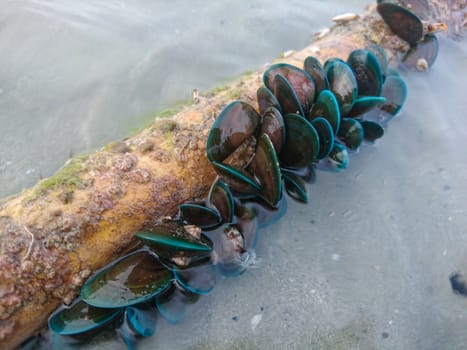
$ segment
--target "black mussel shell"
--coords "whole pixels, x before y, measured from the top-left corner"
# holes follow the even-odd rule
[[[263,133],[258,140],[256,151],[254,156],[249,166],[249,170],[253,173],[255,177],[261,186],[261,196],[267,203],[273,207],[277,205],[281,197],[281,177],[278,159],[272,143],[268,135]]]
[[[208,203],[212,206],[218,210],[224,223],[228,223],[232,222],[234,213],[234,199],[229,187],[227,184],[219,180],[214,182],[209,193],[208,199],[209,197]]]
[[[389,65],[387,55],[385,50],[382,46],[372,43],[371,43],[367,45],[365,49],[373,53],[377,59],[380,65],[383,76],[383,80],[385,77],[387,72],[388,66]]]
[[[368,121],[364,120],[360,122],[363,128],[364,136],[364,140],[369,142],[373,142],[377,139],[381,138],[384,134],[384,129],[379,123],[372,121]]]
[[[203,205],[196,204],[192,203],[184,203],[179,206],[179,210],[181,219],[185,221],[189,224],[198,226],[201,228],[210,228],[219,225],[222,221],[220,214],[216,209],[209,208]]]
[[[285,172],[284,170],[283,175],[286,192],[294,199],[300,202],[304,203],[308,203],[308,197],[305,183],[301,177],[291,172]]]
[[[281,112],[281,108],[279,103],[271,90],[270,90],[264,86],[261,86],[257,91],[257,97],[260,114],[263,116],[270,107],[273,107],[277,109]]]
[[[360,146],[363,140],[364,135],[363,132],[363,128],[359,121],[355,119],[351,118],[345,118],[341,121],[341,125],[338,133],[338,137],[342,140],[347,147],[352,150],[357,150]]]
[[[203,295],[208,294],[214,287],[216,283],[216,273],[213,264],[205,264],[203,265],[197,266],[186,269],[174,269],[174,276],[178,284],[190,292]]]
[[[48,324],[51,331],[57,334],[64,335],[76,335],[102,327],[114,320],[121,314],[122,309],[118,308],[97,308],[90,305],[79,299],[70,307],[63,307],[56,311],[49,319]]]
[[[212,250],[212,243],[208,237],[200,233],[200,229],[194,226],[186,226],[176,221],[161,224],[153,228],[149,231],[135,233],[135,236],[157,254],[160,259],[175,265],[183,267],[189,266],[198,262],[203,261],[210,257]]]
[[[286,143],[282,151],[279,156],[280,161],[282,166],[296,169],[305,167],[313,161],[317,159],[319,152],[319,138],[316,130],[310,122],[304,118],[296,114],[287,114],[284,118],[286,129]]]
[[[368,112],[374,108],[383,104],[386,102],[386,98],[382,97],[372,96],[363,96],[356,99],[354,105],[352,109],[348,114],[347,116],[352,117],[357,117],[362,115],[363,114]]]
[[[327,79],[326,74],[323,67],[317,58],[312,56],[308,56],[304,62],[304,70],[312,76],[315,84],[315,90],[316,90],[315,94],[318,95],[322,91],[326,89],[329,90],[329,83]]]
[[[354,73],[348,64],[341,60],[334,59],[332,62],[327,65],[326,69],[327,77],[329,81],[330,87],[338,102],[341,116],[345,116],[352,108],[354,102],[358,95],[358,85]]]
[[[438,40],[436,36],[432,34],[427,34],[423,39],[409,50],[402,60],[404,67],[415,70],[419,70],[423,71],[427,69],[432,67],[437,57],[439,49],[439,44]]]
[[[347,62],[354,72],[357,82],[359,95],[364,96],[378,96],[380,95],[383,83],[383,72],[377,57],[371,52],[367,50],[360,50],[353,50],[348,57]]]
[[[228,185],[232,191],[241,194],[246,194],[255,195],[261,192],[261,187],[256,181],[252,175],[245,169],[239,166],[223,164],[224,163],[211,162],[217,173],[224,182],[228,184]]]
[[[293,88],[287,80],[287,79],[280,74],[276,74],[274,78],[274,94],[278,100],[284,114],[287,113],[295,113],[304,116],[304,111],[299,99],[295,92]]]
[[[285,143],[286,137],[285,125],[283,117],[279,110],[273,107],[269,107],[263,115],[260,132],[260,134],[267,134],[271,141],[277,154],[281,152],[282,148]]]
[[[87,280],[81,290],[81,298],[87,303],[93,306],[103,308],[114,308],[132,305],[146,301],[166,290],[172,278],[172,273],[156,259],[153,255],[146,251],[139,251],[126,256],[108,266]]]
[[[140,336],[147,337],[153,336],[156,330],[157,316],[157,311],[154,305],[153,301],[127,307],[125,311],[126,315],[126,320],[131,330],[135,333]]]
[[[307,117],[309,121],[316,117],[323,117],[329,122],[332,127],[335,135],[336,135],[340,125],[341,116],[338,103],[336,98],[333,93],[329,90],[323,90],[319,94],[315,103],[311,111]]]
[[[284,63],[279,63],[273,65],[266,70],[263,76],[264,85],[270,90],[275,92],[275,85],[274,78],[279,74],[283,76],[289,83],[295,92],[299,102],[305,111],[306,112],[309,110],[315,98],[315,84],[312,76],[305,71],[295,66]],[[282,110],[285,113],[296,113],[297,111]]]
[[[319,139],[319,148],[318,159],[322,159],[326,157],[330,152],[333,146],[334,142],[334,132],[332,127],[328,121],[322,117],[317,117],[312,120],[311,123],[317,131]]]
[[[412,12],[401,6],[390,2],[383,2],[378,4],[377,9],[379,13],[382,17],[393,33],[400,37],[411,45],[415,44],[423,38],[424,34],[423,24],[419,17]]]
[[[255,132],[260,122],[260,116],[251,105],[240,101],[235,101],[226,106],[214,123],[207,138],[206,149],[208,159],[212,162],[221,162],[231,154]]]

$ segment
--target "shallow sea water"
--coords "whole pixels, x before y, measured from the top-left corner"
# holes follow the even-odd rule
[[[142,341],[141,349],[455,349],[467,349],[467,299],[452,293],[448,276],[457,270],[467,274],[467,163],[464,151],[467,147],[466,111],[467,41],[456,42],[441,36],[440,56],[433,69],[426,74],[404,73],[410,95],[402,114],[391,122],[385,136],[374,146],[366,146],[353,155],[348,170],[339,174],[317,172],[317,182],[310,187],[311,203],[305,206],[289,201],[288,213],[280,222],[261,232],[257,254],[262,260],[239,278],[224,280],[195,306],[182,323],[172,326],[160,319],[156,336]],[[256,70],[285,50],[301,48],[309,42],[313,33],[329,23],[332,16],[349,11],[361,12],[367,1],[256,1],[242,2],[214,1],[132,1],[85,1],[5,0],[0,15],[0,90],[0,196],[12,194],[55,172],[70,155],[98,149],[111,140],[120,139],[149,120],[149,113],[190,97],[193,87],[205,91],[239,75],[246,70]],[[125,348],[117,339],[96,339],[87,349],[108,349]]]

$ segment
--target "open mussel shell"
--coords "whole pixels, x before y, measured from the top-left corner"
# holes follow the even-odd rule
[[[341,171],[347,168],[349,160],[348,152],[345,146],[338,142],[335,142],[331,151],[327,158],[317,164],[317,169],[323,170],[337,172]]]
[[[274,147],[276,154],[279,154],[281,151],[286,139],[286,134],[285,125],[283,117],[281,113],[278,109],[273,107],[269,107],[262,115],[262,121],[260,131],[260,135],[264,134],[268,135]]]
[[[275,207],[278,203],[281,197],[281,177],[278,159],[272,143],[268,135],[263,133],[258,140],[255,154],[249,166],[249,170],[254,174],[261,187],[261,196],[270,206]]]
[[[191,268],[185,269],[174,269],[174,276],[177,282],[180,285],[187,290],[193,293],[204,295],[209,293],[214,287],[216,283],[216,272],[214,266],[211,264],[202,264],[204,265],[196,266]]]
[[[186,203],[179,205],[179,209],[180,217],[189,224],[198,226],[201,228],[211,228],[216,226],[220,224],[222,220],[220,213],[215,209],[209,208],[203,205],[191,203]]]
[[[219,180],[214,182],[209,193],[208,198],[208,203],[212,206],[217,209],[220,214],[223,223],[228,223],[232,222],[234,214],[234,198],[232,193],[228,185],[224,182]]]
[[[311,123],[317,132],[319,137],[319,148],[318,159],[322,159],[326,157],[330,152],[333,146],[334,142],[334,132],[332,127],[328,121],[322,117],[312,119]]]
[[[374,43],[370,43],[364,48],[367,50],[373,53],[374,55],[377,59],[381,68],[382,73],[384,81],[384,79],[386,75],[389,63],[385,49],[381,46]]]
[[[411,45],[415,44],[423,38],[424,34],[423,24],[420,18],[412,12],[397,4],[389,2],[382,2],[377,5],[377,10],[387,25],[388,25],[392,32]]]
[[[246,243],[240,229],[235,225],[225,225],[218,229],[206,233],[214,243],[214,251],[212,257],[212,261],[216,268],[223,276],[230,277],[235,277],[243,273],[247,268],[250,258],[251,252],[246,250]]]
[[[382,137],[384,134],[384,129],[379,123],[372,121],[368,121],[364,120],[359,122],[361,123],[363,129],[364,135],[364,140],[369,142],[373,142],[378,139]]]
[[[154,335],[156,330],[157,318],[157,312],[153,301],[140,304],[127,307],[125,311],[126,316],[126,320],[129,326],[133,332],[140,336],[147,337]]]
[[[387,77],[383,86],[381,97],[386,98],[386,102],[380,106],[380,110],[390,114],[390,115],[395,116],[400,110],[404,104],[407,97],[407,87],[405,81],[399,76],[391,76],[393,75]]]
[[[118,308],[97,308],[90,305],[79,299],[70,307],[64,307],[55,312],[49,319],[48,324],[52,332],[62,335],[76,335],[102,327],[114,320],[121,314],[122,309]]]
[[[245,194],[255,195],[261,192],[261,187],[256,181],[254,177],[245,169],[239,166],[223,164],[224,163],[211,162],[217,173],[224,182],[227,183],[231,190],[236,193]]]
[[[348,114],[347,116],[352,117],[357,117],[368,112],[372,109],[385,103],[386,102],[386,98],[382,97],[372,96],[363,96],[356,99],[354,105],[352,109]]]
[[[188,305],[195,303],[200,299],[200,295],[178,287],[174,285],[172,285],[169,291],[155,298],[155,303],[158,310],[163,317],[166,321],[172,324],[176,324],[182,320],[185,316],[187,312]]]
[[[276,92],[275,77],[279,75],[286,79],[292,88],[305,112],[307,112],[311,106],[315,98],[315,85],[313,77],[305,71],[295,66],[285,63],[279,63],[271,66],[264,72],[263,79],[264,85],[270,90]],[[292,111],[283,109],[283,113],[296,113],[298,110]],[[281,101],[278,97],[279,103],[283,106]],[[275,93],[275,97],[279,96]]]
[[[291,172],[283,172],[283,175],[286,192],[294,199],[300,202],[304,203],[308,203],[308,197],[305,183],[301,177]]]
[[[339,129],[341,117],[338,102],[334,94],[329,90],[323,90],[319,94],[313,107],[311,111],[307,117],[309,121],[316,117],[323,117],[329,122],[333,129],[335,135]]]
[[[287,79],[280,74],[276,74],[274,78],[274,94],[279,102],[283,113],[295,113],[304,116],[305,113],[301,103],[293,88],[287,80]]]
[[[273,107],[281,111],[281,108],[279,103],[271,90],[270,90],[264,86],[261,86],[257,91],[257,99],[260,113],[263,117],[266,110],[267,110],[271,107]]]
[[[438,40],[436,36],[432,34],[428,34],[424,36],[423,40],[418,43],[411,48],[404,57],[402,61],[403,66],[410,69],[423,71],[431,67],[434,63],[437,57],[439,49],[439,44]]]
[[[185,226],[178,222],[167,222],[153,228],[149,231],[135,233],[135,236],[156,253],[159,258],[176,265],[184,267],[189,266],[197,262],[202,261],[209,257],[212,251],[212,243],[208,237],[200,233],[200,229],[195,226]]]
[[[172,273],[155,258],[152,254],[147,251],[138,251],[127,256],[108,266],[88,279],[81,290],[81,298],[87,303],[93,306],[103,308],[114,308],[127,306],[147,301],[165,290],[168,286],[172,278]]]
[[[240,209],[236,214],[239,221],[255,219],[257,227],[257,229],[265,228],[278,222],[285,214],[287,210],[287,203],[286,198],[283,194],[279,202],[275,208],[270,207],[254,201],[249,201],[245,203],[240,203],[235,207]],[[249,242],[252,242],[253,246],[255,243],[255,239],[248,238]],[[247,232],[253,232],[251,229]],[[253,238],[257,237],[257,234],[253,237]]]
[[[358,87],[358,94],[365,96],[378,96],[380,95],[383,83],[383,71],[377,58],[371,51],[359,49],[351,52],[347,60],[347,62],[354,72]]]
[[[343,141],[346,146],[351,150],[357,150],[360,146],[362,144],[364,135],[363,132],[363,128],[359,121],[355,119],[351,118],[345,118],[341,121],[341,125],[338,134],[339,139]]]
[[[329,83],[327,79],[326,74],[323,67],[320,62],[317,58],[312,56],[308,56],[304,62],[304,70],[312,76],[315,84],[315,94],[318,95],[322,91],[329,88]]]
[[[210,131],[207,139],[206,148],[207,156],[210,161],[221,162],[231,154],[243,143],[251,136],[255,133],[260,122],[260,116],[251,105],[241,101],[234,101],[224,108],[214,123]]]
[[[341,60],[334,60],[326,66],[326,71],[331,90],[337,99],[341,116],[345,116],[352,108],[354,102],[358,95],[358,85],[354,73],[348,64]]]
[[[302,117],[296,114],[287,114],[284,118],[286,129],[286,142],[282,152],[278,155],[282,166],[293,168],[295,169],[305,167],[317,158],[319,153],[319,139],[317,131],[309,121]]]

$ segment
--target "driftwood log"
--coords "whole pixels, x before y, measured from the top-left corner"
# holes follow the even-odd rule
[[[222,108],[234,99],[240,99],[256,106],[256,89],[261,85],[262,70],[242,78],[209,96],[201,96],[171,117],[157,120],[150,127],[125,141],[112,143],[95,153],[71,159],[57,174],[41,181],[34,187],[0,202],[0,349],[13,349],[43,327],[50,313],[62,303],[70,303],[77,295],[82,284],[93,272],[126,252],[136,245],[133,233],[151,225],[166,216],[175,214],[180,203],[205,197],[216,174],[205,157],[205,143],[209,129]],[[376,12],[375,5],[370,5],[364,14],[359,16],[347,16],[327,31],[316,34],[311,44],[300,51],[291,53],[279,60],[300,66],[307,55],[314,55],[322,61],[333,56],[344,58],[354,49],[365,47],[371,41],[385,47],[393,65],[397,63],[401,56],[407,49],[407,44],[392,34]],[[446,22],[454,34],[459,34],[466,22],[467,0],[432,0],[433,20]]]

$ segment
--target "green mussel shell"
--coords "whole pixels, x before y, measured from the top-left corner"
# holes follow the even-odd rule
[[[178,266],[185,267],[192,265],[209,258],[213,248],[212,243],[209,238],[202,234],[198,237],[188,232],[188,228],[178,222],[168,222],[152,228],[151,231],[139,232],[134,235],[157,254],[159,258]]]
[[[422,41],[421,41],[412,47],[407,53],[402,60],[403,66],[410,69],[415,70],[422,70],[426,68],[420,65],[420,60],[424,60],[427,64],[427,68],[431,68],[435,61],[437,57],[439,49],[439,44],[438,40],[436,36],[432,34],[426,34]]]
[[[208,203],[212,206],[218,210],[224,223],[228,223],[232,222],[234,214],[234,199],[229,187],[227,184],[219,180],[214,182],[209,193],[208,198],[209,198]]]
[[[373,142],[378,139],[382,137],[384,134],[384,129],[379,123],[372,121],[368,121],[364,120],[360,122],[363,128],[364,136],[364,140],[369,142]]]
[[[358,95],[358,88],[357,81],[353,72],[349,65],[342,61],[334,59],[331,63],[328,64],[326,70],[331,90],[337,99],[341,116],[345,116],[352,109],[354,102]]]
[[[305,71],[295,66],[284,63],[279,63],[271,66],[264,72],[263,79],[264,85],[272,91],[275,91],[275,84],[274,80],[276,75],[280,74],[286,79],[294,91],[304,111],[307,112],[310,108],[315,98],[315,85],[313,77]],[[283,110],[284,113],[296,113],[296,111],[289,111]]]
[[[114,308],[127,306],[147,301],[165,290],[169,285],[172,278],[172,273],[163,266],[153,255],[146,251],[140,251],[135,253],[128,255],[105,268],[90,278],[81,289],[81,298],[87,303],[93,306],[103,308]]]
[[[371,51],[359,49],[351,52],[347,60],[347,62],[354,72],[357,81],[358,89],[358,94],[362,96],[378,96],[380,95],[383,83],[383,71],[377,58]]]
[[[308,197],[305,183],[302,178],[297,175],[293,173],[284,171],[283,174],[284,181],[286,192],[294,199],[300,202],[304,203],[308,203]]]
[[[279,102],[279,103],[284,114],[287,113],[294,113],[299,114],[303,116],[305,112],[295,91],[286,78],[280,74],[276,74],[274,78],[274,94]]]
[[[260,122],[260,116],[253,107],[246,103],[239,101],[234,101],[224,108],[214,123],[207,138],[206,149],[208,159],[212,162],[221,162],[231,154],[246,140],[255,133]]]
[[[382,97],[372,96],[363,96],[356,99],[354,105],[352,109],[348,114],[348,116],[353,117],[357,117],[370,111],[370,110],[383,104],[386,102],[386,98]]]
[[[422,40],[424,33],[423,24],[419,17],[407,9],[397,4],[389,2],[382,2],[377,5],[377,10],[391,30],[392,32],[410,44],[413,45]]]
[[[257,91],[257,98],[259,109],[261,115],[264,116],[265,112],[271,107],[273,107],[281,111],[281,108],[279,103],[271,90],[270,90],[264,86],[261,86]]]
[[[218,225],[223,221],[219,213],[216,209],[209,208],[205,206],[197,204],[189,203],[184,203],[179,206],[180,217],[189,224],[198,226],[201,228],[209,228],[214,227]]]
[[[258,140],[256,151],[249,168],[261,186],[261,196],[267,203],[273,207],[276,207],[281,197],[281,177],[278,159],[272,143],[268,135],[263,133]]]
[[[326,157],[332,149],[334,142],[334,132],[332,127],[328,121],[322,117],[319,117],[312,120],[311,123],[316,130],[318,134],[319,138],[319,148],[318,159],[322,159]]]
[[[357,150],[363,142],[363,128],[359,121],[352,118],[344,118],[341,122],[341,126],[338,133],[338,137],[342,140],[347,147],[352,150]]]
[[[282,148],[285,143],[286,137],[285,124],[282,115],[279,110],[273,107],[269,107],[263,115],[260,132],[260,134],[267,134],[271,141],[277,154],[281,152]]]
[[[315,94],[318,95],[322,91],[329,88],[329,83],[327,79],[326,74],[323,67],[317,58],[312,56],[308,56],[304,62],[304,70],[312,76],[315,84]]]
[[[287,114],[284,118],[286,129],[286,143],[282,151],[279,156],[280,161],[282,166],[294,169],[305,167],[313,161],[317,159],[319,152],[319,139],[317,131],[309,121],[297,114]]]
[[[114,320],[121,314],[122,310],[119,308],[97,308],[90,305],[81,300],[77,300],[71,307],[67,308],[63,307],[53,314],[49,319],[48,324],[52,332],[62,335],[74,335],[79,334],[99,328]]]
[[[323,117],[329,122],[333,129],[335,135],[339,129],[341,117],[338,103],[336,98],[333,93],[329,90],[323,90],[319,94],[315,103],[311,111],[307,117],[309,121],[316,117]]]

